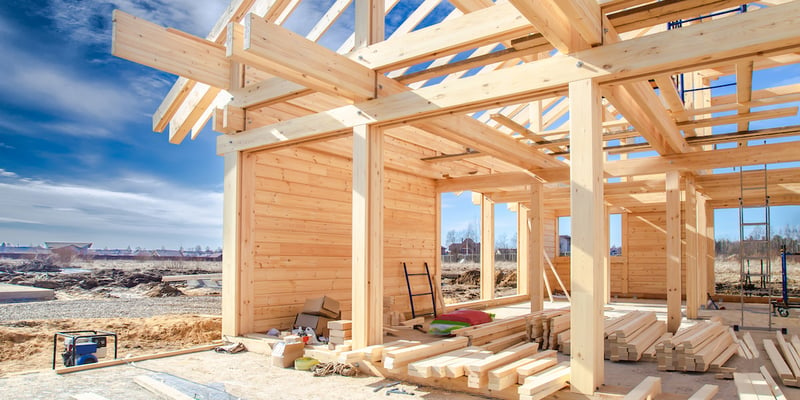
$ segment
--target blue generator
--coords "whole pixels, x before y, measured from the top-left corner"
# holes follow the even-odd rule
[[[105,358],[107,354],[108,338],[113,336],[114,340],[114,358],[117,359],[117,338],[115,333],[109,332],[90,330],[82,331],[67,331],[57,332],[54,336],[53,361],[53,369],[55,369],[56,359],[56,355],[58,347],[58,338],[63,336],[63,351],[61,354],[62,360],[65,367],[70,367],[88,364],[97,363],[99,359]]]

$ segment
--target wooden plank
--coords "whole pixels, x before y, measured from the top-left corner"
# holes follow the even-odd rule
[[[466,347],[468,345],[469,339],[465,337],[455,337],[441,340],[410,347],[391,351],[383,353],[383,362],[384,368],[392,369],[404,366],[412,362],[451,351]]]
[[[797,353],[792,346],[787,343],[783,335],[780,331],[776,331],[776,335],[778,346],[782,353],[783,357],[790,368],[795,378],[800,377],[800,364]]]
[[[528,336],[526,332],[520,332],[501,337],[482,344],[479,346],[485,349],[492,352],[497,352],[505,349],[513,345],[526,341]]]
[[[776,371],[782,380],[789,379],[794,379],[794,375],[792,371],[784,359],[779,352],[773,341],[769,339],[764,339],[763,342],[764,348]]]
[[[539,343],[527,343],[498,353],[481,360],[470,363],[465,365],[465,371],[469,378],[468,387],[475,388],[479,388],[488,384],[488,377],[489,371],[505,364],[513,362],[536,353],[539,347]]]
[[[526,230],[528,240],[524,245],[527,251],[527,265],[520,264],[521,268],[527,269],[528,283],[528,290],[530,294],[531,312],[543,309],[542,283],[546,283],[548,287],[547,292],[552,301],[552,292],[549,287],[549,281],[546,277],[543,264],[543,257],[546,253],[544,246],[544,202],[543,198],[544,194],[544,187],[539,181],[530,185],[530,208],[528,208],[528,218],[524,222],[523,228]]]
[[[112,14],[113,27],[111,54],[131,61],[223,89],[229,88],[230,80],[230,61],[226,58],[224,47],[216,43],[176,30],[160,26],[115,9]]]
[[[625,396],[623,400],[652,400],[658,395],[662,393],[661,384],[661,377],[656,377],[648,376],[628,393]]]
[[[755,393],[755,389],[751,381],[751,378],[749,374],[741,373],[733,373],[734,380],[740,400],[759,400],[759,396]]]
[[[715,385],[707,384],[701,387],[700,389],[690,396],[688,400],[711,400],[715,397],[719,390],[719,386]]]
[[[383,342],[383,239],[384,235],[383,222],[383,179],[384,175],[383,156],[383,133],[381,129],[363,125],[353,129],[353,185],[352,208],[352,313],[353,347],[356,349],[370,345],[379,344]]]
[[[517,383],[519,376],[516,368],[526,366],[540,362],[544,362],[551,361],[553,366],[557,362],[551,358],[546,359],[538,358],[534,355],[520,359],[509,364],[492,369],[488,373],[488,388],[491,390],[502,390]]]
[[[384,34],[385,26],[384,22],[386,13],[384,0],[355,0],[355,17],[354,40],[354,48],[361,48],[384,40]]]
[[[163,382],[158,380],[151,376],[143,375],[134,377],[134,382],[151,392],[157,397],[162,399],[177,400],[193,400],[195,397],[187,395],[176,388],[170,386]]]
[[[329,329],[334,330],[351,330],[352,328],[352,321],[350,320],[336,320],[334,321],[328,321],[327,326]]]
[[[680,175],[675,171],[670,171],[666,173],[667,219],[666,262],[667,280],[667,330],[675,334],[679,328],[682,319],[681,314],[681,226]]]
[[[87,364],[69,367],[55,369],[56,374],[63,374],[118,365],[135,362],[174,356],[204,351],[212,350],[222,344],[222,342],[218,343],[193,347],[184,349],[153,354],[128,357],[124,359],[117,359],[99,362],[92,364]]]
[[[570,377],[570,372],[571,368],[569,362],[563,362],[554,367],[531,376],[527,377],[524,384],[517,389],[521,399],[525,396],[530,396],[535,399],[541,399],[559,390],[568,384]]]
[[[222,279],[222,273],[211,273],[209,274],[200,274],[178,275],[162,276],[161,281],[164,282],[180,281],[197,280],[217,280]]]
[[[779,386],[772,377],[771,375],[763,364],[759,369],[765,381],[770,388],[776,400],[786,400],[786,398]]]
[[[451,363],[464,356],[474,353],[482,351],[482,349],[475,347],[469,347],[467,348],[459,349],[408,364],[408,375],[425,378],[434,376],[434,367],[439,368]]]
[[[603,184],[603,158],[601,150],[602,144],[596,132],[600,132],[602,119],[599,86],[590,79],[570,83],[570,113],[573,117],[570,123],[571,166],[570,188],[573,195],[571,199],[572,219],[572,252],[570,260],[571,298],[570,326],[581,334],[572,338],[570,359],[572,368],[570,383],[573,391],[585,394],[592,394],[597,386],[603,382],[603,280],[604,256],[606,244],[602,242],[604,225]]]
[[[760,358],[760,352],[759,352],[753,339],[749,332],[745,332],[743,336],[743,340],[746,345],[747,345],[748,349],[754,358]],[[794,336],[792,342],[793,344],[796,337],[797,336]]]

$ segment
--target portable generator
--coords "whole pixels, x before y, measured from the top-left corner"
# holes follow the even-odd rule
[[[63,337],[63,345],[64,349],[61,355],[64,366],[69,367],[87,364],[96,363],[107,355],[108,340],[109,336],[114,338],[114,358],[117,359],[117,338],[116,333],[92,330],[82,330],[80,331],[67,331],[57,332],[54,336],[53,359],[52,368],[55,369],[59,337]]]

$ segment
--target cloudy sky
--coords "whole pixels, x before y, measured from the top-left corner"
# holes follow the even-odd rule
[[[133,247],[168,248],[203,246],[218,247],[221,243],[222,159],[215,155],[215,134],[207,129],[194,141],[189,140],[178,146],[169,144],[165,135],[151,132],[151,116],[176,77],[110,56],[112,10],[118,8],[151,21],[205,37],[229,1],[224,0],[51,0],[47,1],[4,1],[0,7],[0,52],[4,54],[0,69],[0,192],[0,242],[24,245],[39,244],[45,241],[92,241],[95,248]]]

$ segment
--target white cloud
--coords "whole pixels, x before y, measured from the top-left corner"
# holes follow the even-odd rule
[[[43,10],[46,16],[52,19],[58,29],[85,43],[110,45],[111,10],[118,9],[157,24],[182,30],[200,37],[205,38],[224,9],[229,3],[225,0],[85,0],[81,1],[67,0],[50,0],[50,7]]]
[[[19,176],[16,173],[0,168],[0,177],[8,177],[15,178]]]
[[[13,150],[15,147],[2,142],[0,142],[0,148],[9,149]]]
[[[21,178],[15,174],[0,184],[0,237],[12,242],[41,242],[52,239],[58,232],[68,232],[72,237],[60,237],[65,240],[90,240],[101,246],[113,246],[126,243],[151,247],[163,245],[177,247],[181,244],[196,243],[216,247],[221,240],[221,227],[222,193],[188,189],[152,177],[132,176],[94,183],[90,185],[47,181]],[[34,239],[29,231],[23,238],[15,237],[20,230],[13,223],[33,224],[39,226],[39,237]],[[133,238],[144,238],[135,243]]]

